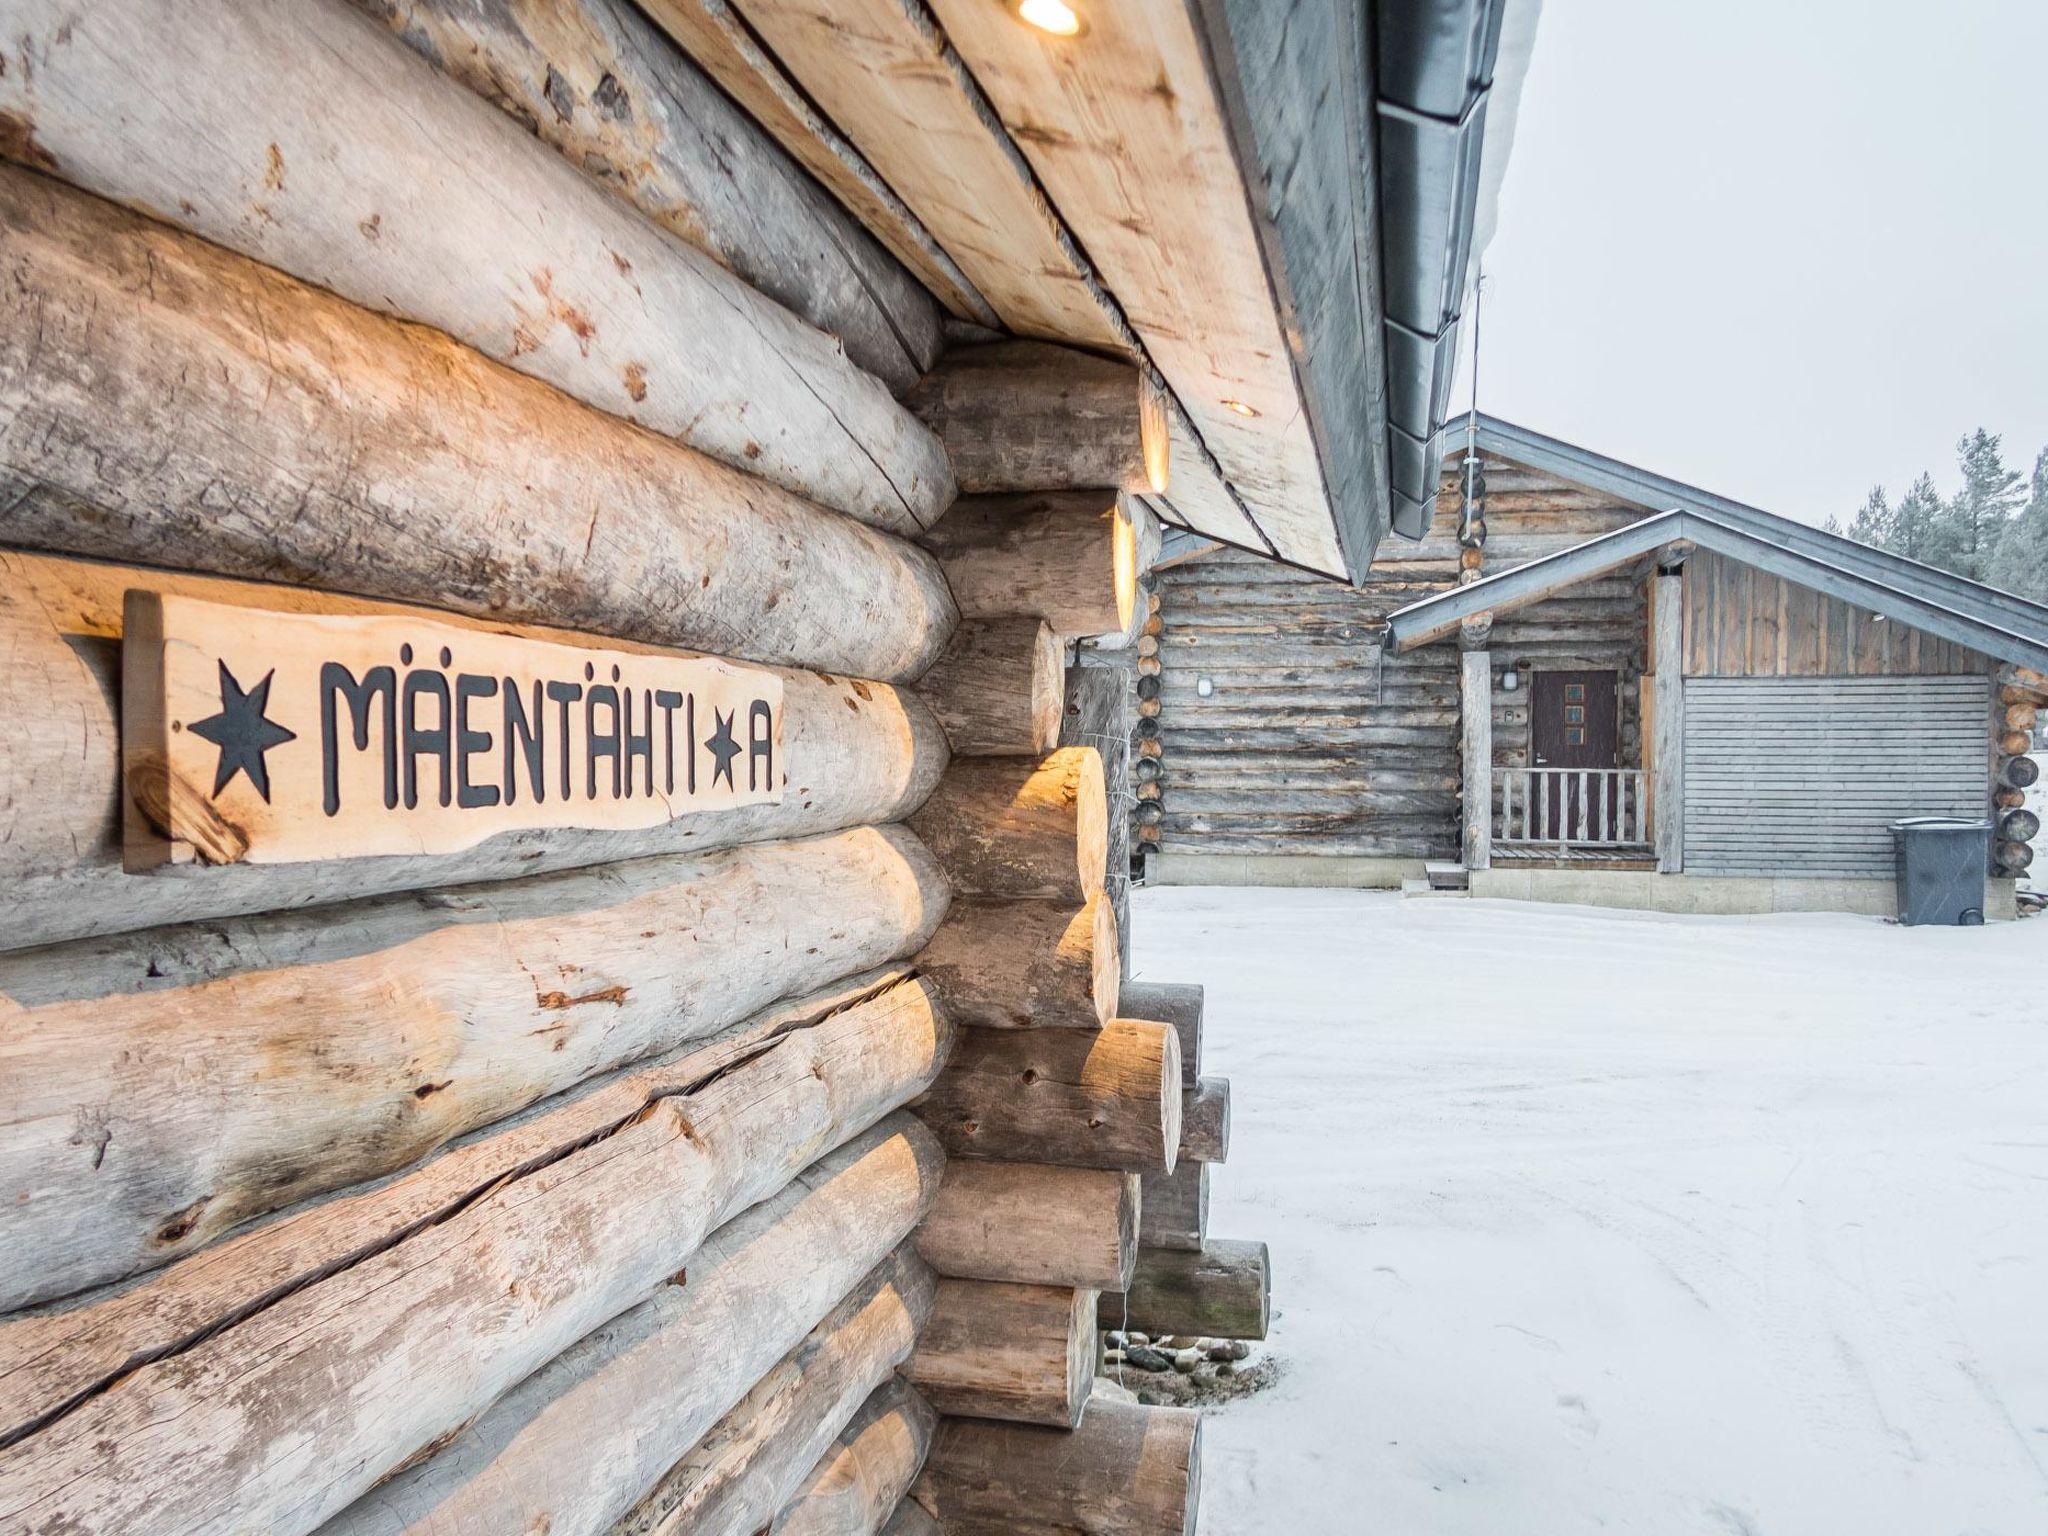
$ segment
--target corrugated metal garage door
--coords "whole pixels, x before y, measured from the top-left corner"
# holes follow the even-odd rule
[[[1989,678],[1980,676],[1687,678],[1685,685],[1684,865],[1688,873],[1885,876],[1893,869],[1889,822],[1911,815],[1983,816],[1988,802]]]

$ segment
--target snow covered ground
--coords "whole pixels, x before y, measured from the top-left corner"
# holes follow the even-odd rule
[[[1347,892],[1162,888],[1137,896],[1135,973],[1208,986],[1207,1070],[1233,1078],[1233,1156],[1214,1176],[1211,1233],[1270,1241],[1277,1312],[1270,1342],[1289,1368],[1275,1389],[1213,1413],[1206,1431],[1202,1531],[1210,1536],[1573,1536],[1580,1532],[1798,1536],[2042,1536],[2048,1514],[2048,918],[1971,930],[1906,929],[1849,917],[1693,918]]]

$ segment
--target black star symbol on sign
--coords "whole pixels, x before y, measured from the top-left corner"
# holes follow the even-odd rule
[[[268,750],[296,738],[296,733],[264,717],[274,669],[252,690],[244,691],[223,661],[219,665],[222,710],[217,714],[192,724],[193,733],[215,744],[220,749],[213,795],[217,798],[238,772],[245,773],[267,804],[272,794],[265,759]]]
[[[732,730],[734,713],[714,711],[717,729],[704,745],[717,761],[713,771],[713,780],[722,775],[729,787],[736,788],[733,771],[733,761],[741,752]]]

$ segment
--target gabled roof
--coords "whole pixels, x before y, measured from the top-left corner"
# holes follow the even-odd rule
[[[1466,618],[1509,611],[1676,545],[1705,548],[2002,660],[2048,671],[2048,608],[2012,594],[1689,486],[1483,415],[1477,421],[1477,445],[1487,453],[1662,511],[1564,551],[1406,606],[1389,616],[1389,636],[1397,650],[1408,650],[1449,634]],[[1465,434],[1463,418],[1446,426],[1446,437]]]

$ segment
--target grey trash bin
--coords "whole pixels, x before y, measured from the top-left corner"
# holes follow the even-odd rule
[[[1924,816],[1891,823],[1895,846],[1898,919],[1904,925],[1980,925],[1984,921],[1991,821]]]

